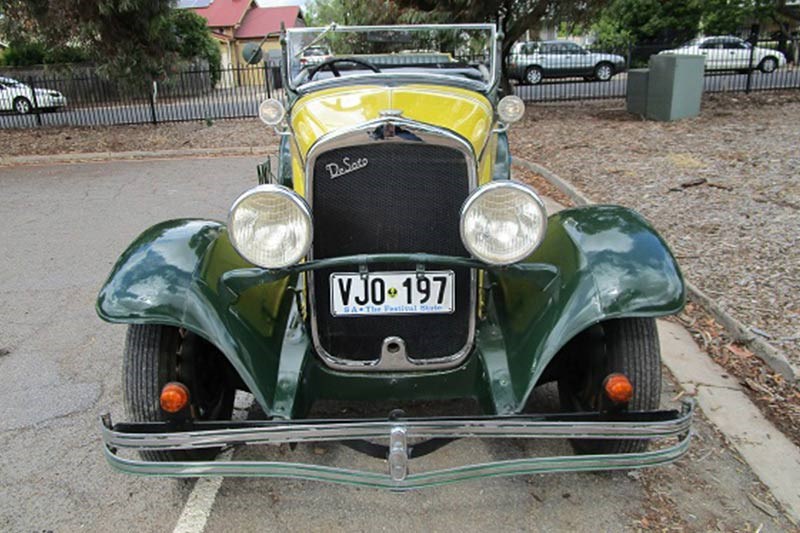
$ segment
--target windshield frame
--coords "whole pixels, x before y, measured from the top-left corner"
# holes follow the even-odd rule
[[[294,93],[302,94],[330,86],[358,83],[401,83],[405,81],[412,82],[436,82],[447,85],[463,86],[487,94],[495,89],[500,79],[498,69],[500,68],[498,34],[495,24],[489,23],[400,25],[348,26],[333,24],[322,27],[301,27],[287,29],[283,39],[283,66],[285,86]],[[322,35],[329,32],[408,31],[457,30],[488,31],[491,43],[490,52],[490,72],[488,81],[461,79],[455,76],[430,72],[397,72],[375,73],[369,72],[296,84],[290,71],[294,56],[302,52],[303,46],[295,47],[290,35],[295,34],[317,34]],[[311,46],[320,46],[319,42]]]

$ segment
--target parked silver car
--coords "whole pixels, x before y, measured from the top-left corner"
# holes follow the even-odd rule
[[[544,78],[583,77],[588,80],[609,81],[614,75],[626,69],[625,57],[613,54],[593,52],[569,41],[536,41],[516,43],[512,48],[508,61],[509,77],[526,84],[539,84]]]

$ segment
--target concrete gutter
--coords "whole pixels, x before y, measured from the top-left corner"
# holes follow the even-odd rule
[[[686,281],[686,285],[689,299],[702,307],[708,312],[723,326],[730,337],[735,341],[745,345],[768,366],[788,380],[797,384],[800,377],[797,369],[789,362],[784,354],[756,335],[745,325],[730,314],[701,290],[690,282]],[[590,198],[567,181],[541,165],[514,157],[513,164],[524,168],[540,175],[561,191],[577,205],[588,205],[594,203]]]
[[[663,363],[672,373],[684,391],[694,397],[705,415],[724,435],[727,441],[731,444],[784,507],[788,515],[796,524],[800,522],[800,488],[797,482],[800,471],[800,450],[764,416],[735,379],[731,379],[725,371],[705,354],[697,345],[689,332],[680,325],[660,319],[658,325]]]
[[[274,146],[245,147],[196,148],[175,149],[151,151],[95,152],[81,153],[71,153],[48,155],[37,155],[4,157],[0,155],[0,166],[11,166],[74,163],[92,161],[138,160],[153,159],[169,159],[199,157],[228,157],[258,155],[268,155],[274,151]]]

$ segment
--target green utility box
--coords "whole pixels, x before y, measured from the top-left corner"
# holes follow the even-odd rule
[[[628,72],[626,97],[627,107],[627,111],[634,114],[639,115],[643,117],[647,115],[647,105],[648,87],[649,69],[633,69]]]
[[[666,54],[651,56],[648,69],[637,69],[629,72],[627,87],[627,108],[629,112],[640,115],[652,120],[670,121],[699,115],[704,81],[704,56]]]

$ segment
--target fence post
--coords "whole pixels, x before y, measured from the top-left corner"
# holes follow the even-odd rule
[[[33,77],[29,75],[28,80],[28,85],[31,89],[33,101],[33,113],[35,114],[36,120],[38,126],[42,126],[42,121],[36,93],[36,89],[33,82]]]
[[[753,64],[754,56],[755,44],[751,42],[751,43],[747,73],[746,87],[745,91],[748,95],[751,91],[753,71]]]
[[[746,91],[745,91],[748,95],[751,91],[752,84],[753,66],[754,54],[755,48],[758,43],[758,37],[760,33],[760,28],[758,24],[753,24],[751,28],[750,36],[748,40],[750,44],[750,52],[747,72]]]
[[[151,116],[152,124],[157,126],[157,122],[158,124],[155,104],[156,104],[157,83],[154,79],[152,83],[152,88],[149,94],[151,112]]]

